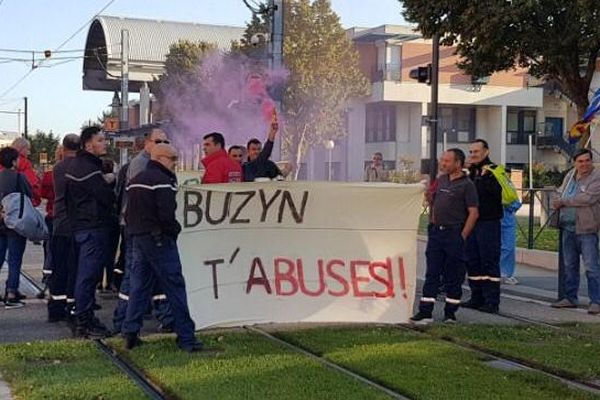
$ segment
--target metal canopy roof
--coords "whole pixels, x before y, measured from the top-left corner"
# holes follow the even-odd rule
[[[129,31],[130,43],[130,91],[138,91],[144,82],[150,82],[164,73],[164,62],[170,46],[180,40],[203,41],[215,44],[221,50],[229,49],[232,41],[240,39],[245,31],[243,27],[222,26],[201,24],[104,16],[98,16],[92,23],[88,32],[83,69],[83,89],[88,90],[107,90],[111,91],[118,90],[121,65],[121,30],[125,29]]]

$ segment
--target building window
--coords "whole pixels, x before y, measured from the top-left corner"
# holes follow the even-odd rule
[[[509,110],[507,116],[507,144],[520,144],[518,145],[528,144],[528,136],[531,134],[535,135],[536,119],[536,111],[514,110]]]
[[[439,142],[443,142],[445,133],[447,142],[458,143],[468,143],[475,139],[476,121],[476,109],[473,107],[440,107],[439,118],[439,129],[440,135],[438,138]]]
[[[379,104],[368,104],[366,108],[366,116],[365,137],[366,143],[375,142],[396,142],[396,106],[378,103]]]

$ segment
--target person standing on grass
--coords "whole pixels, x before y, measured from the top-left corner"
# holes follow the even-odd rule
[[[0,250],[1,268],[6,258],[8,265],[8,276],[4,298],[5,309],[21,308],[26,304],[21,301],[24,297],[19,291],[19,284],[22,261],[27,239],[11,229],[7,228],[3,221],[0,221]],[[19,157],[18,151],[11,147],[5,147],[0,150],[0,164],[3,168],[0,172],[0,199],[11,193],[22,193],[31,198],[32,194],[32,190],[25,176],[17,171],[17,161]]]
[[[590,301],[588,313],[596,315],[600,313],[600,278],[599,243],[598,232],[600,228],[600,170],[594,167],[592,159],[592,152],[587,149],[579,149],[573,157],[574,169],[564,179],[563,183],[559,190],[561,197],[553,200],[554,209],[560,210],[560,227],[563,232],[561,245],[565,269],[565,297],[551,306],[555,308],[576,308],[578,304],[578,295],[580,280],[580,261],[582,257],[588,282],[588,294]]]
[[[419,324],[433,323],[432,314],[440,286],[440,275],[444,283],[446,298],[444,322],[452,323],[456,321],[455,314],[459,307],[462,295],[462,285],[465,275],[465,244],[473,229],[478,217],[478,198],[476,189],[474,185],[462,170],[465,160],[465,154],[459,149],[454,148],[444,152],[440,162],[440,169],[442,173],[438,178],[434,194],[430,198],[430,223],[428,227],[428,239],[426,253],[427,265],[425,283],[423,287],[423,294],[420,300],[418,313],[410,319],[412,323]]]
[[[470,178],[474,183],[477,190],[479,203],[479,217],[473,232],[468,241],[466,249],[468,278],[471,291],[471,299],[461,304],[461,306],[489,313],[498,313],[500,300],[500,285],[501,281],[500,264],[501,242],[501,220],[503,216],[502,193],[502,187],[489,169],[497,167],[489,158],[490,151],[488,143],[482,139],[477,139],[469,145]]]
[[[109,238],[109,227],[116,217],[115,200],[115,195],[109,183],[104,179],[101,156],[106,155],[107,147],[106,138],[99,127],[88,127],[83,129],[80,138],[82,148],[69,164],[65,174],[66,180],[66,204],[70,227],[73,233],[78,261],[77,274],[75,288],[75,314],[77,321],[75,336],[89,338],[107,337],[111,333],[94,315],[96,285],[100,278],[107,251]]]
[[[177,335],[177,346],[185,351],[194,352],[202,350],[203,345],[195,338],[195,325],[190,316],[180,258],[177,246],[177,238],[182,229],[175,215],[176,209],[177,179],[174,171],[177,164],[177,150],[168,144],[158,144],[152,149],[151,158],[146,169],[131,180],[126,189],[128,194],[126,219],[127,229],[131,239],[133,256],[130,275],[131,288],[125,321],[122,326],[122,333],[126,340],[126,348],[131,349],[142,344],[139,334],[143,323],[143,318],[153,286],[157,281],[165,291],[170,302],[174,320],[174,330]]]
[[[113,329],[114,333],[119,333],[126,315],[130,297],[130,281],[129,268],[133,262],[133,249],[130,243],[129,227],[127,226],[126,219],[128,204],[128,193],[126,188],[131,180],[141,173],[145,171],[149,164],[151,159],[151,152],[155,146],[163,144],[171,144],[165,131],[158,127],[154,127],[145,135],[144,146],[142,151],[132,159],[127,168],[124,182],[118,184],[123,186],[125,190],[121,195],[121,201],[119,205],[121,208],[121,222],[124,224],[125,240],[124,246],[125,250],[124,273],[119,289],[118,298],[118,302],[113,314]],[[165,333],[172,332],[173,318],[168,299],[165,294],[158,281],[153,289],[152,295],[148,297],[147,302],[154,309],[156,317],[159,321],[158,331]]]

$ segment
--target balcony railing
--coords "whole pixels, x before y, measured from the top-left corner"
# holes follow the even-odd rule
[[[536,144],[538,149],[552,149],[557,152],[562,153],[566,158],[570,159],[576,151],[577,147],[575,144],[571,144],[562,137],[556,136],[548,135],[546,136],[537,136]]]

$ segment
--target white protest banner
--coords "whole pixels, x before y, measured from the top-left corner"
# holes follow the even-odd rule
[[[178,218],[183,227],[178,243],[182,261],[191,313],[198,329],[219,326],[236,326],[273,322],[362,322],[395,323],[407,322],[412,312],[416,280],[416,235],[422,200],[423,185],[417,185],[305,182],[270,182],[220,185],[182,186],[178,195]]]

